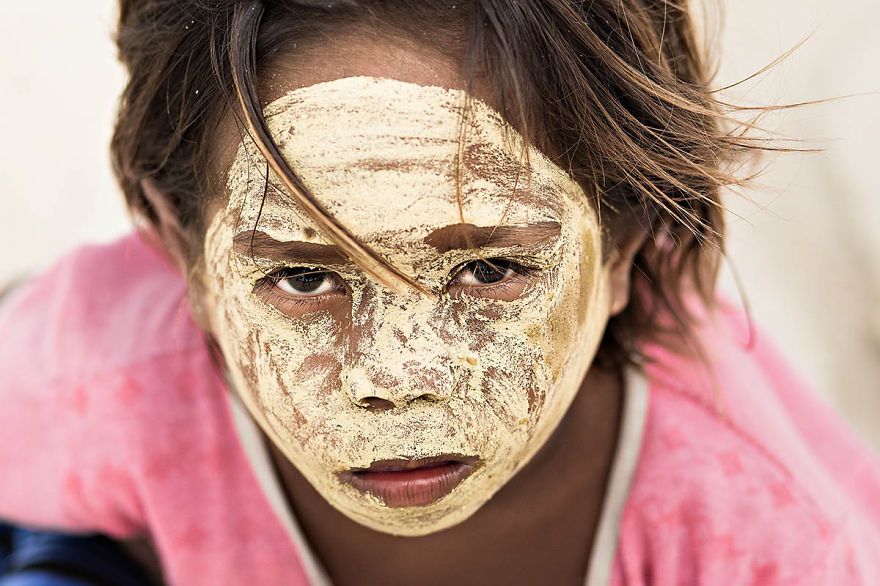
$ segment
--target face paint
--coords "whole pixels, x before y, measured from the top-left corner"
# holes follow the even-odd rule
[[[266,163],[250,140],[243,141],[228,174],[228,204],[211,220],[205,240],[205,284],[212,327],[228,363],[229,377],[252,415],[275,444],[329,503],[352,519],[381,532],[420,536],[466,520],[530,460],[559,424],[592,361],[609,315],[608,276],[601,262],[601,234],[596,215],[582,189],[535,148],[524,149],[522,138],[489,106],[471,98],[464,121],[465,92],[359,76],[293,90],[264,109],[269,127],[285,157],[323,205],[361,240],[437,295],[389,290],[343,259],[271,176],[264,206]],[[429,482],[414,481],[401,490],[389,489],[406,468],[436,464],[439,459],[452,470]],[[498,273],[515,266],[514,277],[495,288],[473,287],[477,266],[488,275],[478,259],[491,259]],[[265,275],[284,267],[333,272],[307,280],[266,281]],[[291,282],[318,293],[307,298],[289,296]],[[358,472],[373,465],[373,475]]]

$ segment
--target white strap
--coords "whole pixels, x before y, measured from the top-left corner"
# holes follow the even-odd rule
[[[611,574],[618,546],[621,518],[629,493],[638,461],[648,408],[648,388],[647,381],[643,372],[634,367],[629,367],[624,374],[624,410],[612,469],[589,561],[585,586],[607,586],[610,582]]]

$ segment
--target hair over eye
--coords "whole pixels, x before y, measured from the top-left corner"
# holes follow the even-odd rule
[[[488,261],[480,260],[470,262],[463,266],[457,274],[456,279],[460,284],[467,286],[476,286],[496,284],[517,274],[513,266],[516,264],[509,261],[497,259],[493,259]]]
[[[475,260],[462,265],[455,274],[449,286],[450,292],[454,294],[462,293],[477,297],[492,297],[504,300],[512,300],[520,296],[529,282],[534,270],[523,266],[516,262],[508,259],[492,258],[494,259]]]

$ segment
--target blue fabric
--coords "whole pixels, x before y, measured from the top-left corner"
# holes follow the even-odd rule
[[[117,543],[103,535],[71,535],[23,528],[0,523],[0,586],[117,586],[150,586],[154,584],[137,564],[129,558]]]
[[[0,576],[0,585],[5,586],[94,586],[95,582],[84,581],[77,578],[60,575],[56,572],[34,569],[6,576]]]

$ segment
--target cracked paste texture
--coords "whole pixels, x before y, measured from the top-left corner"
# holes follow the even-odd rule
[[[205,274],[211,324],[227,362],[231,382],[264,432],[329,503],[353,520],[379,531],[402,535],[421,535],[444,529],[467,519],[523,467],[554,431],[572,401],[593,358],[608,318],[608,275],[602,264],[600,226],[584,192],[567,174],[534,148],[524,149],[521,136],[491,107],[471,97],[464,123],[465,92],[377,78],[352,77],[294,90],[265,107],[267,122],[284,156],[325,207],[367,245],[438,294],[432,297],[409,290],[394,291],[379,284],[356,266],[325,267],[340,274],[349,292],[344,311],[313,311],[294,318],[254,293],[254,286],[265,274],[285,266],[320,266],[262,258],[256,246],[253,255],[234,250],[233,237],[254,229],[277,240],[330,244],[270,175],[265,206],[261,208],[267,164],[249,138],[242,141],[227,176],[228,204],[211,219],[205,243]],[[479,457],[482,465],[449,494],[428,506],[393,508],[339,480],[338,473],[386,459],[431,457],[444,454]],[[447,294],[445,289],[461,264],[483,258],[506,258],[536,270],[524,292],[512,301]],[[461,199],[464,222],[475,226],[559,224],[559,236],[518,247],[439,250],[425,240],[435,230],[462,222],[457,197]],[[357,404],[372,395],[394,402],[395,408],[376,412]]]

